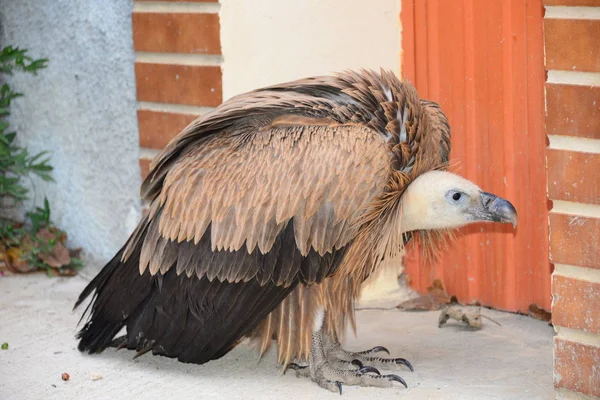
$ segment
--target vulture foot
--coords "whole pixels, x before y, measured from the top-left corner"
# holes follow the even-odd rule
[[[384,352],[389,355],[390,353],[387,348],[381,346],[377,346],[365,351],[353,352],[348,351],[342,348],[336,336],[334,336],[328,345],[327,352],[328,359],[331,363],[339,365],[341,364],[368,365],[372,367],[387,369],[401,369],[403,365],[408,368],[411,372],[415,370],[414,369],[410,362],[403,358],[388,358],[375,356],[373,355],[379,352]]]
[[[354,365],[358,368],[354,369],[350,369],[350,370],[360,374],[370,373],[368,372],[374,373],[377,375],[381,375],[380,371],[376,368],[369,366],[364,366],[359,360],[353,360],[350,364]],[[296,371],[296,377],[310,377],[310,370],[309,365],[301,365],[294,363],[289,363],[286,369],[291,369]]]
[[[290,364],[289,367],[296,370],[297,376],[308,376],[320,386],[331,391],[342,393],[342,385],[349,385],[383,387],[393,387],[394,381],[408,387],[403,378],[394,374],[382,375],[377,368],[364,364],[363,360],[370,361],[386,360],[376,357],[369,357],[368,354],[384,350],[380,348],[375,348],[365,352],[353,353],[343,350],[336,338],[330,339],[320,330],[313,333],[313,338],[309,366],[301,366],[297,364]],[[386,362],[381,364],[388,367]],[[395,362],[389,365],[398,365]]]
[[[367,365],[378,368],[389,369],[399,369],[403,368],[402,366],[406,367],[411,371],[415,370],[409,361],[403,358],[390,358],[371,356],[374,352],[373,349],[359,352],[352,352],[344,350],[339,344],[334,344],[328,351],[327,355],[330,362],[336,364],[353,364],[358,365],[357,362],[363,365]]]
[[[349,385],[379,387],[392,387],[394,381],[398,382],[407,387],[406,382],[400,376],[392,374],[386,375],[381,375],[377,369],[372,367],[359,367],[356,369],[342,369],[334,367],[329,362],[325,362],[317,366],[311,366],[310,371],[311,378],[320,386],[331,391],[342,393],[342,385]]]

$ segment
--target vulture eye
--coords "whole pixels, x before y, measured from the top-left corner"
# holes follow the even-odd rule
[[[450,190],[450,191],[446,193],[446,198],[449,203],[456,204],[461,204],[464,202],[463,199],[468,196],[464,193],[456,190]]]

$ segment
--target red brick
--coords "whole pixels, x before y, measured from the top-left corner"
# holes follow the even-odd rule
[[[593,218],[555,213],[551,213],[549,218],[550,222],[550,250],[552,262],[556,263],[574,265],[596,268],[600,268],[600,218]]]
[[[600,154],[583,153],[579,152],[550,149],[547,152],[548,189],[548,197],[553,200],[561,200],[577,202],[600,204],[600,163]]]
[[[580,343],[556,337],[554,339],[554,385],[558,388],[563,388],[593,396],[600,396],[600,347]]]
[[[544,19],[544,26],[545,45],[546,63],[546,69],[575,71],[600,72],[600,39],[600,20],[579,20],[557,19]]]
[[[159,102],[202,106],[218,106],[222,101],[222,79],[220,66],[194,66],[170,64],[160,64],[135,62],[137,97],[139,101]]]
[[[543,0],[543,4],[547,6],[600,6],[600,0]]]
[[[221,54],[219,14],[197,13],[161,13],[133,12],[133,35],[134,47],[136,51],[207,54]]]
[[[197,115],[179,113],[165,112],[146,110],[137,110],[140,146],[145,148],[162,149],[169,143],[169,141],[185,128],[188,124],[197,118]]]
[[[553,300],[552,309],[552,321],[554,325],[600,334],[600,298],[600,283],[596,283],[564,276],[554,274],[552,285]]]
[[[140,170],[142,181],[148,176],[150,165],[151,160],[147,159],[144,159],[140,158],[139,161]]]
[[[579,137],[600,139],[600,87],[557,84],[546,84],[546,102],[547,106],[546,119],[546,134],[575,136]]]

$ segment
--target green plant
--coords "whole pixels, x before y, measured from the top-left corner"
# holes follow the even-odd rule
[[[29,190],[23,180],[35,174],[44,181],[53,181],[51,174],[52,170],[49,154],[44,151],[32,155],[27,148],[16,145],[16,131],[10,131],[8,119],[11,102],[24,94],[15,91],[5,82],[0,89],[0,207],[4,210],[0,215],[0,251],[4,256],[4,260],[11,270],[21,272],[36,270],[46,270],[48,274],[73,274],[74,270],[83,266],[76,253],[63,246],[67,235],[52,224],[50,206],[48,200],[44,199],[43,207],[37,207],[25,214],[25,222],[14,221],[6,217],[8,209],[22,206],[28,196]],[[7,46],[0,51],[0,74],[11,74],[17,70],[34,74],[47,66],[48,59],[34,59],[28,56],[26,50],[17,47]]]
[[[13,100],[24,95],[12,90],[8,83],[4,83],[0,89],[0,196],[3,208],[19,206],[27,197],[28,189],[23,183],[23,178],[33,173],[46,181],[52,181],[50,173],[53,169],[49,164],[49,157],[47,152],[32,154],[25,148],[15,145],[16,132],[9,130],[9,124],[6,118],[10,113],[9,108]],[[47,63],[46,59],[35,60],[26,55],[27,51],[7,46],[0,53],[0,73],[11,74],[15,71],[19,70],[36,74],[38,70],[46,67]]]

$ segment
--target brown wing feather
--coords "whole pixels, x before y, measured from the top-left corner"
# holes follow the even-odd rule
[[[381,191],[388,177],[389,154],[381,137],[369,128],[357,125],[312,125],[306,117],[302,122],[308,125],[284,126],[279,124],[247,138],[240,132],[232,130],[229,134],[211,137],[182,156],[166,176],[160,194],[154,201],[162,211],[154,216],[159,222],[152,221],[142,249],[141,273],[150,265],[152,275],[160,269],[163,274],[178,263],[164,264],[164,255],[173,258],[174,251],[167,251],[166,242],[192,242],[203,236],[210,224],[212,251],[238,251],[244,244],[249,254],[257,247],[263,255],[269,252],[276,238],[291,220],[294,224],[296,245],[305,257],[311,248],[321,255],[344,246],[354,235],[355,228],[351,223]],[[218,265],[219,271],[209,269],[205,271],[211,279],[235,281],[238,276],[232,272],[236,265]]]

